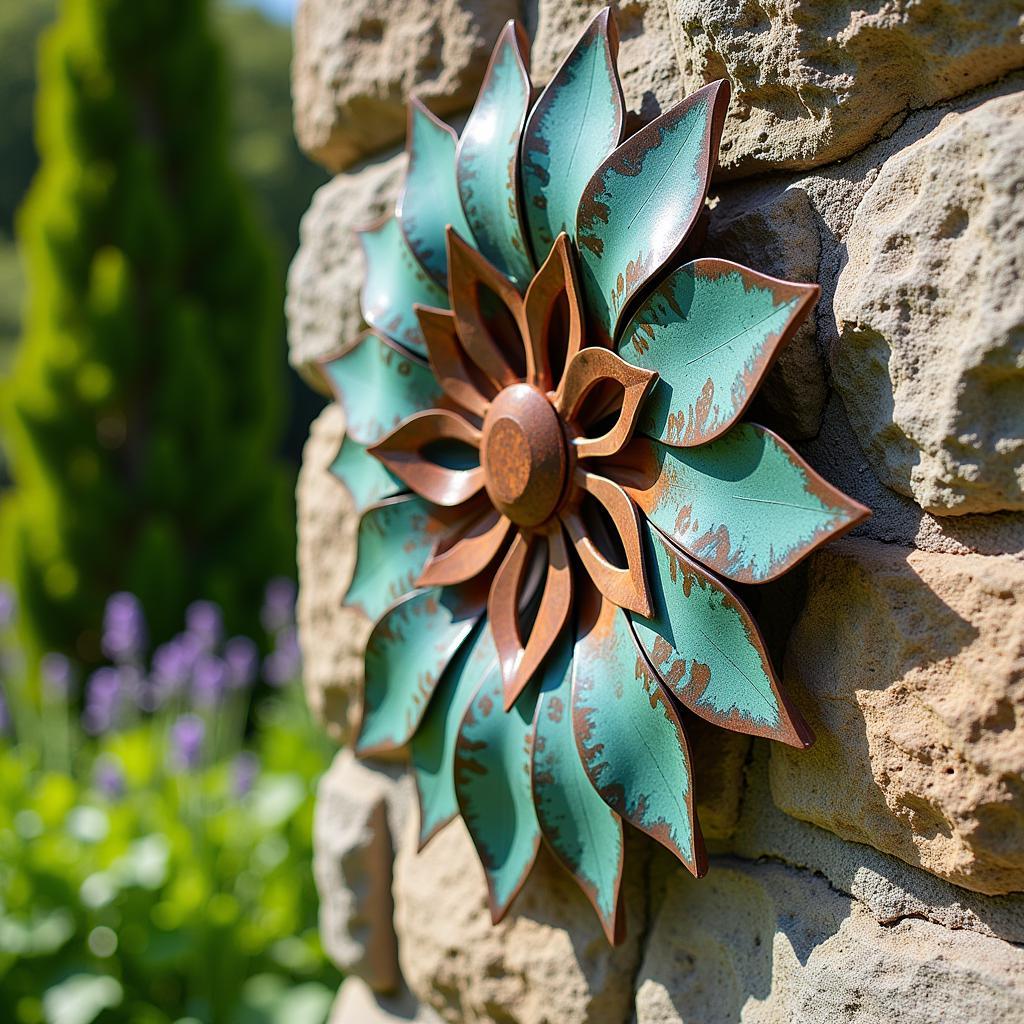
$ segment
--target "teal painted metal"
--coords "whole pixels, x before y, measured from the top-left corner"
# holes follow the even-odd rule
[[[420,813],[419,845],[421,849],[458,811],[454,774],[455,752],[459,729],[471,702],[481,688],[501,682],[500,670],[489,624],[484,621],[479,624],[473,636],[463,644],[444,672],[419,728],[411,740],[410,749]]]
[[[532,869],[540,841],[540,830],[533,803],[530,776],[533,719],[537,688],[529,685],[507,713],[503,711],[503,688],[500,672],[489,677],[472,702],[462,723],[456,749],[455,782],[459,807],[486,874],[492,922],[500,921]]]
[[[331,464],[329,471],[344,484],[352,498],[355,511],[361,515],[369,506],[404,491],[404,485],[396,478],[376,459],[369,454],[364,446],[357,443],[349,437],[345,437],[337,455]]]
[[[355,746],[357,754],[363,756],[396,750],[409,742],[418,727],[445,667],[472,630],[483,610],[481,603],[464,590],[452,587],[428,589],[411,593],[394,605],[375,625],[367,643],[363,711]]]
[[[346,435],[365,447],[374,444],[409,416],[437,406],[443,393],[432,372],[428,363],[411,355],[395,342],[369,331],[358,344],[342,355],[325,360],[320,364],[336,398],[343,407],[346,417]]]
[[[577,208],[584,188],[596,169],[621,142],[624,119],[624,103],[616,69],[618,34],[608,8],[598,13],[541,94],[530,115],[523,137],[522,174],[525,213],[535,260],[542,263],[558,235],[564,230],[571,238],[575,237]]]
[[[439,284],[446,287],[447,277],[447,262],[445,242],[445,226],[451,224],[466,241],[472,243],[473,237],[462,208],[455,173],[455,157],[457,137],[451,128],[432,114],[418,99],[410,100],[407,139],[408,167],[403,191],[396,208],[396,214],[409,247],[422,265]]]
[[[782,694],[760,632],[744,605],[708,572],[676,548],[648,523],[644,528],[645,555],[654,613],[651,618],[630,614],[637,639],[661,679],[687,708],[721,728],[780,741],[800,748],[808,746],[814,738],[796,710],[790,708]]]
[[[672,851],[690,871],[699,876],[706,870],[706,857],[694,807],[690,750],[676,711],[638,648],[625,612],[602,599],[599,612],[577,640],[573,665],[572,709],[577,745],[586,771],[596,791],[618,815]]]
[[[701,259],[677,269],[649,295],[626,327],[617,346],[618,354],[633,365],[658,371],[660,377],[644,407],[638,428],[644,433],[667,444],[682,446],[700,445],[724,433],[742,415],[781,348],[800,325],[819,293],[817,286],[785,283],[723,260]]]
[[[719,574],[742,583],[763,583],[785,572],[822,543],[848,530],[867,515],[867,510],[841,493],[812,471],[790,446],[764,427],[741,422],[719,438],[697,448],[676,448],[642,438],[632,441],[630,455],[636,466],[615,476],[654,525],[671,537],[683,550]]]
[[[564,633],[542,672],[535,725],[532,778],[534,804],[543,835],[553,853],[573,876],[596,910],[609,942],[617,941],[619,894],[624,860],[623,831],[619,817],[596,792],[585,771],[576,745],[572,716],[572,677],[573,643],[569,633]]]
[[[404,495],[382,501],[368,509],[361,518],[358,529],[356,569],[346,597],[346,604],[361,609],[371,620],[375,620],[393,603],[412,589],[443,529],[443,525],[423,498],[412,495]]]
[[[640,290],[683,245],[705,202],[729,95],[729,86],[724,80],[703,87],[618,147],[597,170],[583,192],[577,216],[576,238],[581,258],[581,277],[595,328],[607,338],[614,338],[623,311]]]
[[[520,137],[531,99],[531,87],[525,61],[529,45],[520,27],[510,20],[505,27],[496,45],[475,105],[459,142],[456,159],[457,177],[463,208],[480,252],[524,292],[533,275],[534,268],[527,246],[518,195]]]
[[[448,309],[447,293],[428,274],[418,262],[401,231],[398,221],[394,216],[389,216],[377,224],[357,233],[362,243],[366,262],[366,275],[361,297],[361,307],[364,319],[369,325],[418,354],[426,355],[426,348],[421,328],[413,308],[415,303],[442,309]]]

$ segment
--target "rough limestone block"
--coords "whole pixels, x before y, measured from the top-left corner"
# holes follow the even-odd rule
[[[849,259],[836,288],[835,315],[841,335],[832,353],[833,375],[853,425],[876,472],[886,484],[939,515],[1024,509],[1024,247],[1024,93],[995,98],[973,109],[945,117],[934,130],[887,161],[857,209],[847,243]]]
[[[354,569],[357,520],[347,489],[328,472],[344,437],[344,416],[338,404],[331,404],[314,421],[304,451],[296,489],[298,528],[298,565],[301,582],[297,610],[298,632],[303,655],[303,677],[307,700],[312,710],[334,739],[344,743],[350,735],[363,675],[363,651],[371,625],[361,613],[341,606]]]
[[[542,847],[538,863],[503,923],[493,927],[490,922],[483,872],[461,818],[447,826],[417,855],[415,820],[403,834],[396,854],[394,892],[402,971],[412,992],[453,1024],[469,1021],[499,1021],[506,1024],[619,1024],[630,1019],[634,970],[639,960],[645,914],[642,875],[646,860],[646,845],[627,842],[624,887],[629,937],[620,947],[609,947],[592,907],[565,872]]]
[[[1024,950],[973,932],[956,932],[912,917],[883,928],[863,907],[814,874],[777,864],[751,864],[715,858],[705,879],[695,881],[681,869],[672,870],[660,899],[637,979],[635,1024],[779,1024],[790,1021],[811,1024],[1010,1024],[1019,1021],[1024,988]]]
[[[331,170],[338,171],[404,139],[408,96],[415,92],[441,117],[471,108],[493,46],[505,21],[519,12],[516,0],[302,0],[296,13],[292,87],[296,136],[303,149]]]
[[[893,0],[870,3],[835,0],[669,0],[673,34],[686,93],[722,76],[731,79],[733,98],[723,137],[720,166],[732,175],[749,175],[768,169],[803,169],[828,163],[852,154],[888,130],[910,110],[929,106],[995,80],[1024,64],[1019,3],[1008,0]]]
[[[787,813],[827,828],[846,839],[866,843],[967,888],[992,894],[1024,890],[1024,564],[1012,556],[949,555],[898,549],[867,540],[842,539],[813,556],[806,605],[788,643],[783,682],[818,736],[811,750],[796,752],[776,744],[771,755],[771,787],[776,804]]]
[[[400,995],[384,996],[374,992],[363,980],[355,976],[348,976],[344,981],[332,1006],[328,1024],[441,1024],[440,1018],[428,1007],[418,1004],[406,989]]]
[[[338,175],[315,192],[311,205],[301,221],[299,247],[288,272],[286,308],[290,363],[316,390],[326,390],[315,365],[319,358],[354,345],[364,327],[359,302],[365,271],[362,249],[353,232],[392,211],[403,180],[406,162],[404,151],[395,151],[368,162],[349,172]]]

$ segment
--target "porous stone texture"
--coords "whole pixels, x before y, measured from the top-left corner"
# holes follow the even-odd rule
[[[441,1020],[428,1006],[418,1003],[408,990],[399,995],[387,996],[374,992],[359,976],[349,976],[344,981],[332,1006],[328,1024],[441,1024]]]
[[[519,13],[516,0],[303,0],[296,13],[292,82],[295,128],[299,144],[313,157],[335,172],[400,141],[405,135],[408,95],[415,93],[441,116],[471,108],[493,46],[504,22]]]
[[[728,175],[750,175],[770,169],[806,169],[849,156],[898,124],[909,110],[926,107],[972,90],[1024,65],[1020,4],[1014,0],[886,0],[869,4],[845,0],[667,0],[684,88],[688,93],[713,80],[728,77],[734,92],[724,132],[720,164]]]

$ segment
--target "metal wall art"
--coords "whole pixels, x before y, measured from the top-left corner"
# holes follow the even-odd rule
[[[334,466],[359,507],[358,560],[347,601],[376,621],[366,650],[364,711],[355,747],[362,756],[409,748],[419,794],[421,845],[461,813],[485,868],[493,920],[500,920],[531,870],[542,838],[591,900],[611,942],[623,934],[619,906],[624,820],[665,845],[697,876],[707,863],[694,807],[694,770],[681,708],[724,728],[804,747],[812,734],[781,691],[756,623],[725,582],[764,583],[787,571],[819,545],[854,526],[868,512],[817,476],[775,433],[740,419],[775,358],[817,298],[817,286],[782,282],[723,260],[693,258],[730,92],[727,81],[710,83],[625,140],[615,23],[607,10],[596,16],[536,102],[532,102],[524,32],[510,21],[497,43],[478,99],[460,139],[414,98],[409,109],[408,173],[395,213],[360,233],[368,267],[361,307],[370,329],[354,349],[323,362],[324,373],[347,414],[348,434]]]

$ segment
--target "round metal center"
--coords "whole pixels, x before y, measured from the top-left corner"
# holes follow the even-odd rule
[[[484,422],[481,449],[481,463],[485,471],[485,487],[495,507],[519,526],[535,526],[545,521],[554,511],[562,494],[566,469],[565,440],[557,414],[545,396],[527,384],[515,384],[502,391],[493,401]]]

